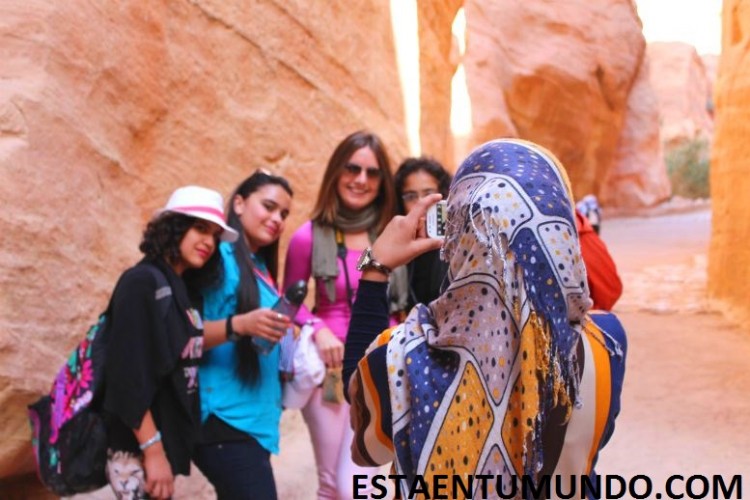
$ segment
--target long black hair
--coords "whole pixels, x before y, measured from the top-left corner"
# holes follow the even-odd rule
[[[227,223],[241,235],[234,244],[234,256],[239,269],[240,283],[236,291],[237,301],[237,313],[241,314],[258,308],[260,303],[259,290],[250,251],[239,215],[234,210],[234,198],[239,196],[245,199],[253,193],[266,185],[277,185],[281,187],[292,197],[293,193],[288,181],[282,177],[273,175],[259,169],[242,182],[234,191],[228,200],[227,215]],[[237,343],[237,364],[236,371],[240,379],[250,384],[254,384],[259,376],[258,354],[252,344],[251,337],[243,336]],[[276,284],[278,273],[278,257],[279,241],[277,240],[271,244],[258,249],[256,254],[265,262],[272,279]]]
[[[200,219],[183,214],[172,212],[165,212],[149,222],[144,230],[139,249],[147,259],[154,260],[162,259],[169,265],[175,265],[181,259],[180,245],[187,231]],[[186,284],[189,293],[193,296],[202,288],[210,286],[218,281],[222,274],[221,258],[218,249],[218,236],[215,242],[215,249],[212,255],[201,268],[185,270],[182,277]]]

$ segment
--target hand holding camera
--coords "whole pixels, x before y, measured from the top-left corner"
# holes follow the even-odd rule
[[[394,217],[373,244],[370,251],[372,258],[390,270],[407,263],[416,257],[428,251],[438,249],[442,244],[442,237],[434,237],[428,236],[427,214],[429,209],[441,200],[442,196],[438,194],[432,194],[419,200],[413,209],[406,215]],[[445,226],[445,205],[441,208],[434,208],[435,213],[432,234],[439,234]],[[438,210],[442,210],[443,215],[438,216]],[[370,279],[369,275],[365,279]]]

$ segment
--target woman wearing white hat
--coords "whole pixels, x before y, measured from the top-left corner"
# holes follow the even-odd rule
[[[152,498],[168,498],[173,494],[175,474],[189,475],[191,457],[200,422],[197,365],[202,352],[203,328],[201,317],[192,299],[198,289],[218,277],[220,260],[215,250],[219,240],[233,241],[238,234],[224,223],[222,197],[218,192],[197,186],[187,186],[176,190],[167,203],[146,226],[140,248],[145,256],[138,264],[124,272],[117,284],[110,303],[103,411],[107,423],[109,454],[106,473],[117,498],[142,498],[145,492]]]
[[[290,211],[292,190],[284,178],[259,170],[240,183],[230,198],[228,206],[228,224],[242,235],[234,244],[221,244],[219,249],[223,263],[223,278],[220,285],[203,290],[204,302],[206,352],[200,364],[202,439],[194,458],[195,463],[215,488],[218,498],[236,500],[251,498],[275,499],[276,491],[270,459],[270,453],[278,453],[282,394],[279,376],[279,348],[276,344],[291,323],[289,318],[270,309],[279,298],[277,282],[278,256],[278,243]]]

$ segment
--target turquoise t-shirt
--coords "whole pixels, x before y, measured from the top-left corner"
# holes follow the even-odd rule
[[[282,410],[281,397],[281,385],[278,372],[279,348],[277,344],[267,355],[259,354],[259,377],[254,385],[246,384],[236,376],[236,345],[230,341],[204,352],[199,371],[200,375],[201,416],[203,423],[212,414],[234,427],[252,436],[268,451],[277,454],[279,450],[279,424]],[[203,291],[204,303],[203,316],[205,320],[220,320],[237,313],[236,292],[240,278],[232,244],[222,242],[219,246],[223,262],[224,274],[222,284]],[[260,307],[272,307],[278,298],[278,292],[262,279],[256,278],[260,294]],[[253,262],[261,271],[266,272],[265,265],[253,256]]]

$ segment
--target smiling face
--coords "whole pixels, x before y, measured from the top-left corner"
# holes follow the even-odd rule
[[[250,194],[244,199],[238,195],[233,199],[233,209],[239,218],[241,223],[245,239],[251,251],[255,253],[261,248],[277,241],[284,229],[285,221],[289,214],[291,203],[291,196],[284,188],[276,184],[266,184]]]
[[[355,151],[339,175],[336,187],[337,194],[342,205],[349,210],[358,211],[363,209],[370,205],[378,196],[381,183],[382,172],[373,151],[368,147],[364,147]]]
[[[220,226],[212,222],[201,219],[196,219],[195,223],[187,230],[179,245],[180,255],[179,261],[173,265],[175,272],[180,276],[186,269],[197,269],[203,267],[213,254],[223,230]]]

